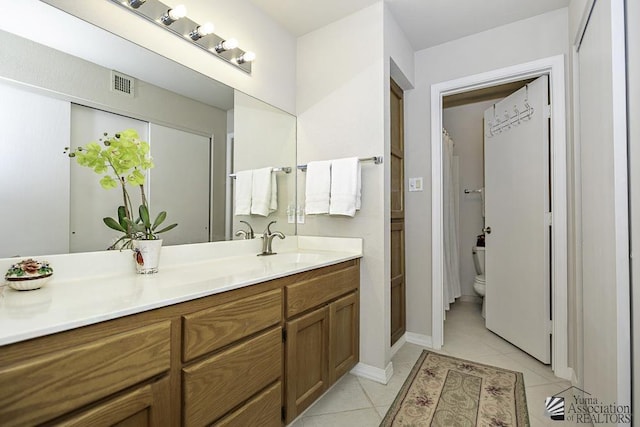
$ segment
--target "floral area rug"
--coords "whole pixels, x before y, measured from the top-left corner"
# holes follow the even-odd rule
[[[455,427],[478,426],[496,427],[517,426],[530,426],[529,422],[523,377],[522,373],[460,359],[427,351],[423,351],[382,422],[380,427],[403,426],[407,427],[430,426]]]

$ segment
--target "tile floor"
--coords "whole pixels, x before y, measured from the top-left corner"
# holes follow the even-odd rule
[[[448,313],[445,323],[445,344],[440,352],[450,355],[521,372],[524,376],[531,425],[563,427],[570,423],[552,421],[543,415],[543,403],[545,398],[570,387],[570,383],[554,376],[551,369],[491,332],[484,327],[484,320],[481,316],[480,304],[466,302],[456,302]],[[377,427],[400,389],[423,348],[407,342],[392,358],[394,372],[393,376],[387,385],[347,374],[328,392],[293,423],[289,427]]]

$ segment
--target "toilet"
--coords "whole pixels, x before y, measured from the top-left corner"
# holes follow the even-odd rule
[[[474,246],[472,251],[473,255],[473,260],[476,272],[473,286],[476,293],[483,299],[482,306],[482,317],[485,318],[485,303],[484,299],[486,291],[485,270],[485,247]]]

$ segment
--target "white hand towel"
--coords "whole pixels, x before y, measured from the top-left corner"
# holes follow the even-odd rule
[[[308,163],[306,175],[305,194],[305,214],[325,214],[329,213],[330,188],[331,182],[331,161],[313,161]]]
[[[270,213],[270,210],[272,198],[272,167],[253,170],[253,180],[251,196],[251,214],[266,216]]]
[[[248,170],[246,171],[241,171],[236,173],[235,188],[235,215],[250,215],[252,194],[253,170]]]
[[[329,214],[334,215],[344,215],[353,217],[360,204],[358,201],[360,192],[361,181],[360,178],[360,167],[358,158],[357,157],[333,160],[331,167],[331,188]]]
[[[278,208],[278,203],[277,182],[277,174],[273,172],[271,174],[271,198],[269,210],[272,212],[276,211]]]

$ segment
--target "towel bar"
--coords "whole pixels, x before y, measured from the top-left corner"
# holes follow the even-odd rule
[[[383,157],[381,156],[371,156],[373,157],[361,158],[357,159],[361,162],[367,162],[371,161],[375,164],[382,164],[383,162]],[[302,171],[306,171],[308,165],[304,164],[302,165],[297,165],[297,168]]]
[[[288,174],[291,173],[292,169],[291,167],[277,167],[272,169],[272,172],[283,172]],[[229,173],[229,177],[234,178],[236,178],[236,174],[234,173],[230,174]]]

